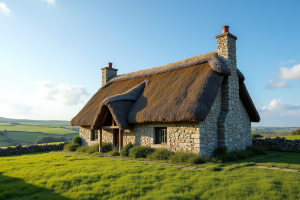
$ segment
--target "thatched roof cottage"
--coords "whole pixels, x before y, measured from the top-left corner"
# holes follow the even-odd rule
[[[99,142],[101,152],[102,140],[120,148],[130,142],[140,145],[145,145],[157,148],[167,148],[174,151],[183,150],[201,153],[203,155],[212,155],[218,145],[226,145],[229,150],[242,149],[252,144],[251,135],[251,122],[259,122],[260,118],[244,83],[245,77],[237,67],[236,58],[236,43],[237,37],[228,32],[229,26],[224,26],[222,34],[216,36],[217,42],[217,51],[190,58],[163,66],[117,76],[117,69],[112,68],[112,62],[108,67],[102,68],[102,86],[75,117],[71,121],[71,126],[80,126],[80,135],[85,145],[92,145]]]

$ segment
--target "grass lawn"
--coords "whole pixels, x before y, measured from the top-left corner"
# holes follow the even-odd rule
[[[0,131],[4,131],[5,129],[8,131],[16,131],[33,132],[38,132],[50,134],[56,134],[61,135],[66,134],[79,133],[77,132],[69,129],[59,128],[47,127],[43,127],[32,125],[17,125],[13,126],[9,125],[5,126],[4,125],[0,126]]]
[[[300,135],[293,135],[291,136],[278,136],[280,137],[284,137],[289,140],[300,139]],[[275,137],[269,137],[272,138],[277,138]],[[265,139],[265,137],[261,138],[264,139]]]
[[[275,163],[293,165],[300,169],[299,153],[275,152],[271,152],[267,155],[263,156],[258,156],[238,162],[232,162],[206,165],[215,165],[221,168],[221,171],[209,172],[194,170],[183,170],[174,167],[148,164],[143,163],[102,158],[89,158],[63,154],[52,151],[50,152],[38,153],[0,157],[1,168],[0,169],[0,199],[62,199],[66,200],[71,199],[260,199],[300,199],[300,173],[243,167],[251,162]]]

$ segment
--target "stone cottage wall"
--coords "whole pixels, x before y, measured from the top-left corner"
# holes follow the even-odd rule
[[[80,127],[79,136],[81,137],[82,143],[83,146],[87,146],[90,140],[91,132],[91,128],[89,127]]]
[[[144,146],[151,146],[154,142],[154,129],[151,125],[149,126],[146,124],[138,124],[132,129],[125,129],[123,133],[123,139],[124,145],[125,145],[131,142],[133,144]]]
[[[180,151],[180,150],[193,152],[198,153],[200,152],[200,130],[199,123],[179,123],[175,124],[171,124],[167,127],[168,139],[167,147],[173,151]]]
[[[239,102],[240,104],[240,115],[241,131],[240,129],[241,134],[241,138],[240,142],[243,142],[244,142],[244,147],[242,148],[248,147],[246,146],[252,145],[251,128],[251,121],[246,109],[240,98]],[[242,141],[242,137],[244,140]]]
[[[221,87],[213,104],[209,113],[204,121],[200,123],[201,132],[200,137],[201,137],[200,142],[201,140],[200,147],[200,153],[203,155],[210,156],[212,155],[219,144],[218,135],[218,122],[219,116],[221,112],[222,107],[221,106],[222,101],[221,98]]]

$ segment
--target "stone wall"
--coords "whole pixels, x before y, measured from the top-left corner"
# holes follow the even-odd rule
[[[200,147],[200,154],[208,156],[212,155],[219,144],[218,137],[218,119],[221,112],[221,102],[222,104],[221,95],[221,87],[213,104],[209,113],[206,118],[203,122],[200,122],[200,130],[201,132],[200,136],[201,136],[200,142],[201,140]]]
[[[38,152],[54,150],[62,150],[64,146],[64,145],[68,144],[68,142],[64,142],[64,143],[55,144],[35,145],[28,145],[23,147],[22,145],[18,145],[14,147],[0,148],[0,156],[12,155],[17,154],[22,154],[27,153]]]
[[[79,136],[81,137],[82,143],[83,146],[87,146],[90,140],[91,134],[91,128],[89,127],[80,127]]]
[[[275,138],[269,138],[263,139],[253,138],[252,140],[252,144],[254,145],[263,146],[270,150],[276,150],[287,151],[300,152],[300,140],[294,139],[296,140],[287,140],[286,138],[282,137],[279,137]]]
[[[113,144],[113,129],[102,129],[102,135],[103,139],[102,141],[104,142]]]
[[[240,132],[240,141],[241,143],[244,142],[244,148],[250,145],[252,145],[251,128],[251,120],[245,107],[241,100],[242,99],[239,99],[240,113],[240,124],[241,124],[239,132]]]
[[[180,150],[193,152],[198,153],[200,152],[200,130],[199,123],[179,123],[177,124],[170,124],[167,128],[168,138],[168,142],[167,144],[169,148],[173,151],[180,151]]]
[[[124,145],[128,144],[130,142],[137,145],[144,146],[151,146],[154,142],[154,127],[150,125],[144,124],[136,124],[133,129],[125,129],[123,133],[123,137]]]

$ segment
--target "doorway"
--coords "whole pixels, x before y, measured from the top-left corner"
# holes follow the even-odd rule
[[[118,148],[120,144],[119,140],[120,142],[119,133],[119,129],[113,129],[114,131],[113,138],[114,136],[113,140],[114,144],[114,147]]]

